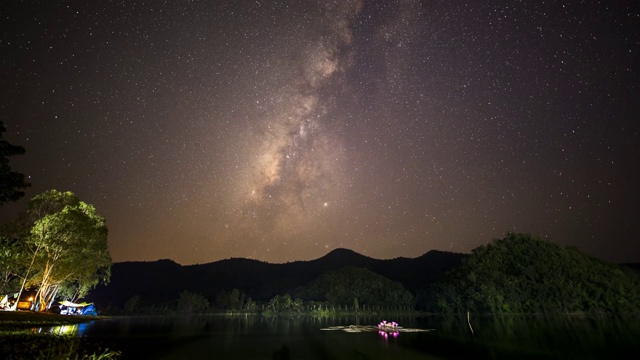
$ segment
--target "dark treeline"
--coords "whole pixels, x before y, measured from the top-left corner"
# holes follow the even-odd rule
[[[581,253],[576,249],[564,247],[523,234],[508,234],[505,238],[477,248],[469,255],[435,252],[430,252],[416,259],[375,260],[344,249],[335,250],[319,260],[282,264],[269,264],[247,259],[232,259],[210,264],[183,267],[168,260],[149,263],[126,263],[120,269],[114,264],[111,285],[96,289],[94,299],[105,310],[112,313],[167,312],[191,313],[212,311],[264,313],[423,311],[438,313],[491,313],[495,314],[570,313],[582,312],[597,313],[638,313],[640,301],[640,274],[630,267],[608,263]]]
[[[387,312],[408,312],[414,310],[414,300],[412,294],[399,283],[390,280],[366,269],[349,266],[338,270],[322,274],[319,278],[296,290],[292,294],[286,293],[276,295],[266,301],[256,301],[246,293],[236,288],[229,291],[220,291],[213,302],[201,294],[183,291],[176,301],[166,301],[162,303],[142,304],[139,295],[134,295],[127,300],[121,311],[126,314],[145,313],[170,313],[176,311],[181,314],[188,314],[215,311],[253,313],[310,313],[321,314],[347,312],[356,313]]]
[[[262,311],[271,308],[268,304],[288,304],[288,301],[273,301],[279,297],[299,299],[305,303],[304,309],[352,309],[356,297],[359,304],[359,310],[403,308],[414,306],[413,294],[422,286],[432,284],[465,255],[436,251],[431,251],[415,259],[400,258],[385,260],[373,259],[346,249],[337,249],[318,259],[281,264],[273,264],[247,259],[229,259],[207,264],[183,266],[167,259],[151,262],[126,262],[113,264],[110,284],[98,286],[86,299],[95,302],[106,312],[141,311],[162,312],[177,308],[177,300],[184,291],[200,295],[207,300],[211,310],[237,311]],[[353,290],[352,294],[345,293],[345,289]]]

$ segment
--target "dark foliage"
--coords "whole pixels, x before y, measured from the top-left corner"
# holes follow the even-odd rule
[[[6,140],[2,139],[2,135],[6,130],[4,124],[0,120],[0,205],[10,201],[15,201],[23,197],[25,193],[21,190],[30,186],[30,184],[25,181],[25,175],[12,170],[9,164],[9,157],[17,155],[21,155],[25,153],[25,149],[23,147],[10,144]]]
[[[99,358],[104,359],[114,359],[120,357],[120,352],[111,350],[100,343],[95,342],[89,339],[69,336],[58,336],[46,333],[42,334],[35,334],[31,333],[25,334],[19,333],[0,336],[0,354],[2,354],[2,359],[8,360],[37,359],[58,360]]]
[[[356,298],[360,306],[369,307],[413,308],[413,296],[400,283],[392,281],[367,269],[354,267],[346,267],[339,270],[325,273],[296,292],[303,300],[312,301],[325,301],[337,305],[352,305]]]
[[[508,234],[507,238],[494,240],[491,244],[477,248],[442,280],[435,287],[432,304],[437,304],[436,310],[445,312],[516,313],[551,313],[600,312],[624,314],[637,313],[640,309],[640,280],[638,273],[627,267],[608,263],[585,255],[573,248],[567,248],[523,234]]]
[[[460,262],[464,255],[437,251],[431,251],[415,259],[400,258],[389,260],[373,259],[345,249],[337,249],[323,257],[312,261],[300,261],[283,264],[273,264],[247,259],[228,259],[206,264],[182,266],[170,260],[161,260],[153,262],[127,262],[112,264],[110,284],[98,286],[87,298],[97,303],[103,309],[123,309],[125,304],[135,296],[137,305],[144,307],[154,304],[173,303],[184,290],[202,295],[213,304],[220,294],[228,293],[233,289],[237,289],[242,293],[256,301],[265,303],[277,295],[294,293],[296,289],[303,287],[326,272],[338,270],[348,266],[360,267],[400,283],[413,294],[420,289],[425,289],[447,271]]]

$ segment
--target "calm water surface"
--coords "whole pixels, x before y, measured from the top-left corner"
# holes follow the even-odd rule
[[[383,334],[373,331],[355,333],[338,330],[323,330],[334,326],[375,325],[383,319],[379,317],[272,317],[245,315],[203,315],[186,317],[120,317],[71,326],[39,329],[45,331],[82,336],[89,340],[102,342],[104,346],[122,351],[122,359],[472,359],[636,359],[640,354],[640,318],[623,319],[571,317],[542,318],[538,317],[471,317],[472,334],[466,318],[418,317],[403,317],[385,319],[396,321],[404,328],[433,330],[429,332],[406,332]]]

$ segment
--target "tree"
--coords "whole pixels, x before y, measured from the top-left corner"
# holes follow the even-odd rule
[[[25,175],[11,170],[9,163],[9,156],[20,155],[25,154],[25,149],[20,146],[13,145],[2,138],[2,135],[6,130],[4,123],[0,120],[0,205],[10,201],[16,201],[24,196],[26,194],[20,189],[25,189],[31,185],[25,181]]]
[[[250,311],[255,311],[257,308],[257,303],[254,301],[249,297],[248,297],[245,303],[244,308],[245,310]]]
[[[234,288],[229,295],[229,305],[230,309],[235,310],[239,309],[241,304],[240,303],[240,291],[236,288]]]
[[[278,295],[276,295],[269,301],[268,306],[272,311],[276,312],[280,310],[280,296]]]
[[[136,294],[136,295],[131,296],[126,302],[124,306],[124,312],[128,314],[132,314],[137,306],[140,300],[140,296]]]
[[[195,293],[191,293],[185,290],[180,295],[178,301],[178,312],[183,314],[187,314],[200,313],[205,311],[210,308],[209,301],[203,296],[199,294]]]
[[[333,306],[354,304],[354,298],[358,299],[358,305],[377,306],[389,308],[398,307],[413,307],[413,295],[400,284],[364,268],[349,266],[338,270],[324,273],[298,291],[298,295],[305,300],[315,300],[326,301]]]
[[[23,274],[25,269],[24,265],[26,261],[25,253],[21,242],[6,236],[0,235],[0,294],[4,294],[11,291],[16,291],[15,283],[19,278],[18,274]]]
[[[107,247],[108,230],[104,218],[98,214],[93,206],[79,200],[73,193],[51,190],[35,197],[30,201],[25,219],[31,224],[26,239],[31,248],[33,275],[30,279],[30,283],[38,287],[37,298],[40,310],[44,311],[50,306],[61,286],[73,287],[78,295],[84,294],[100,282],[107,282],[110,276],[111,259]]]
[[[295,300],[293,300],[292,307],[295,312],[302,312],[304,307],[304,303],[302,299],[298,298],[295,298]]]
[[[640,301],[640,279],[636,273],[629,269],[581,254],[577,249],[564,247],[526,234],[508,233],[504,239],[495,239],[489,244],[473,249],[471,254],[434,286],[435,301],[440,311],[462,313],[469,311],[479,313],[546,313],[599,312],[625,314],[638,312]]]

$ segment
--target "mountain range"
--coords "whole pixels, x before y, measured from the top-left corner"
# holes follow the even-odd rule
[[[465,254],[438,251],[432,250],[416,258],[398,258],[386,260],[371,258],[347,249],[337,249],[315,260],[274,264],[246,258],[232,258],[204,264],[188,265],[180,265],[171,260],[161,260],[149,262],[129,262],[113,263],[111,270],[111,281],[105,285],[100,285],[91,291],[87,299],[104,307],[122,307],[126,301],[134,296],[138,296],[141,304],[158,304],[176,300],[184,290],[199,294],[211,300],[215,301],[217,295],[224,291],[230,291],[235,288],[258,301],[267,301],[274,296],[287,293],[293,294],[296,290],[314,280],[324,273],[350,267],[364,268],[401,284],[414,295],[419,289],[425,289],[464,258]]]

